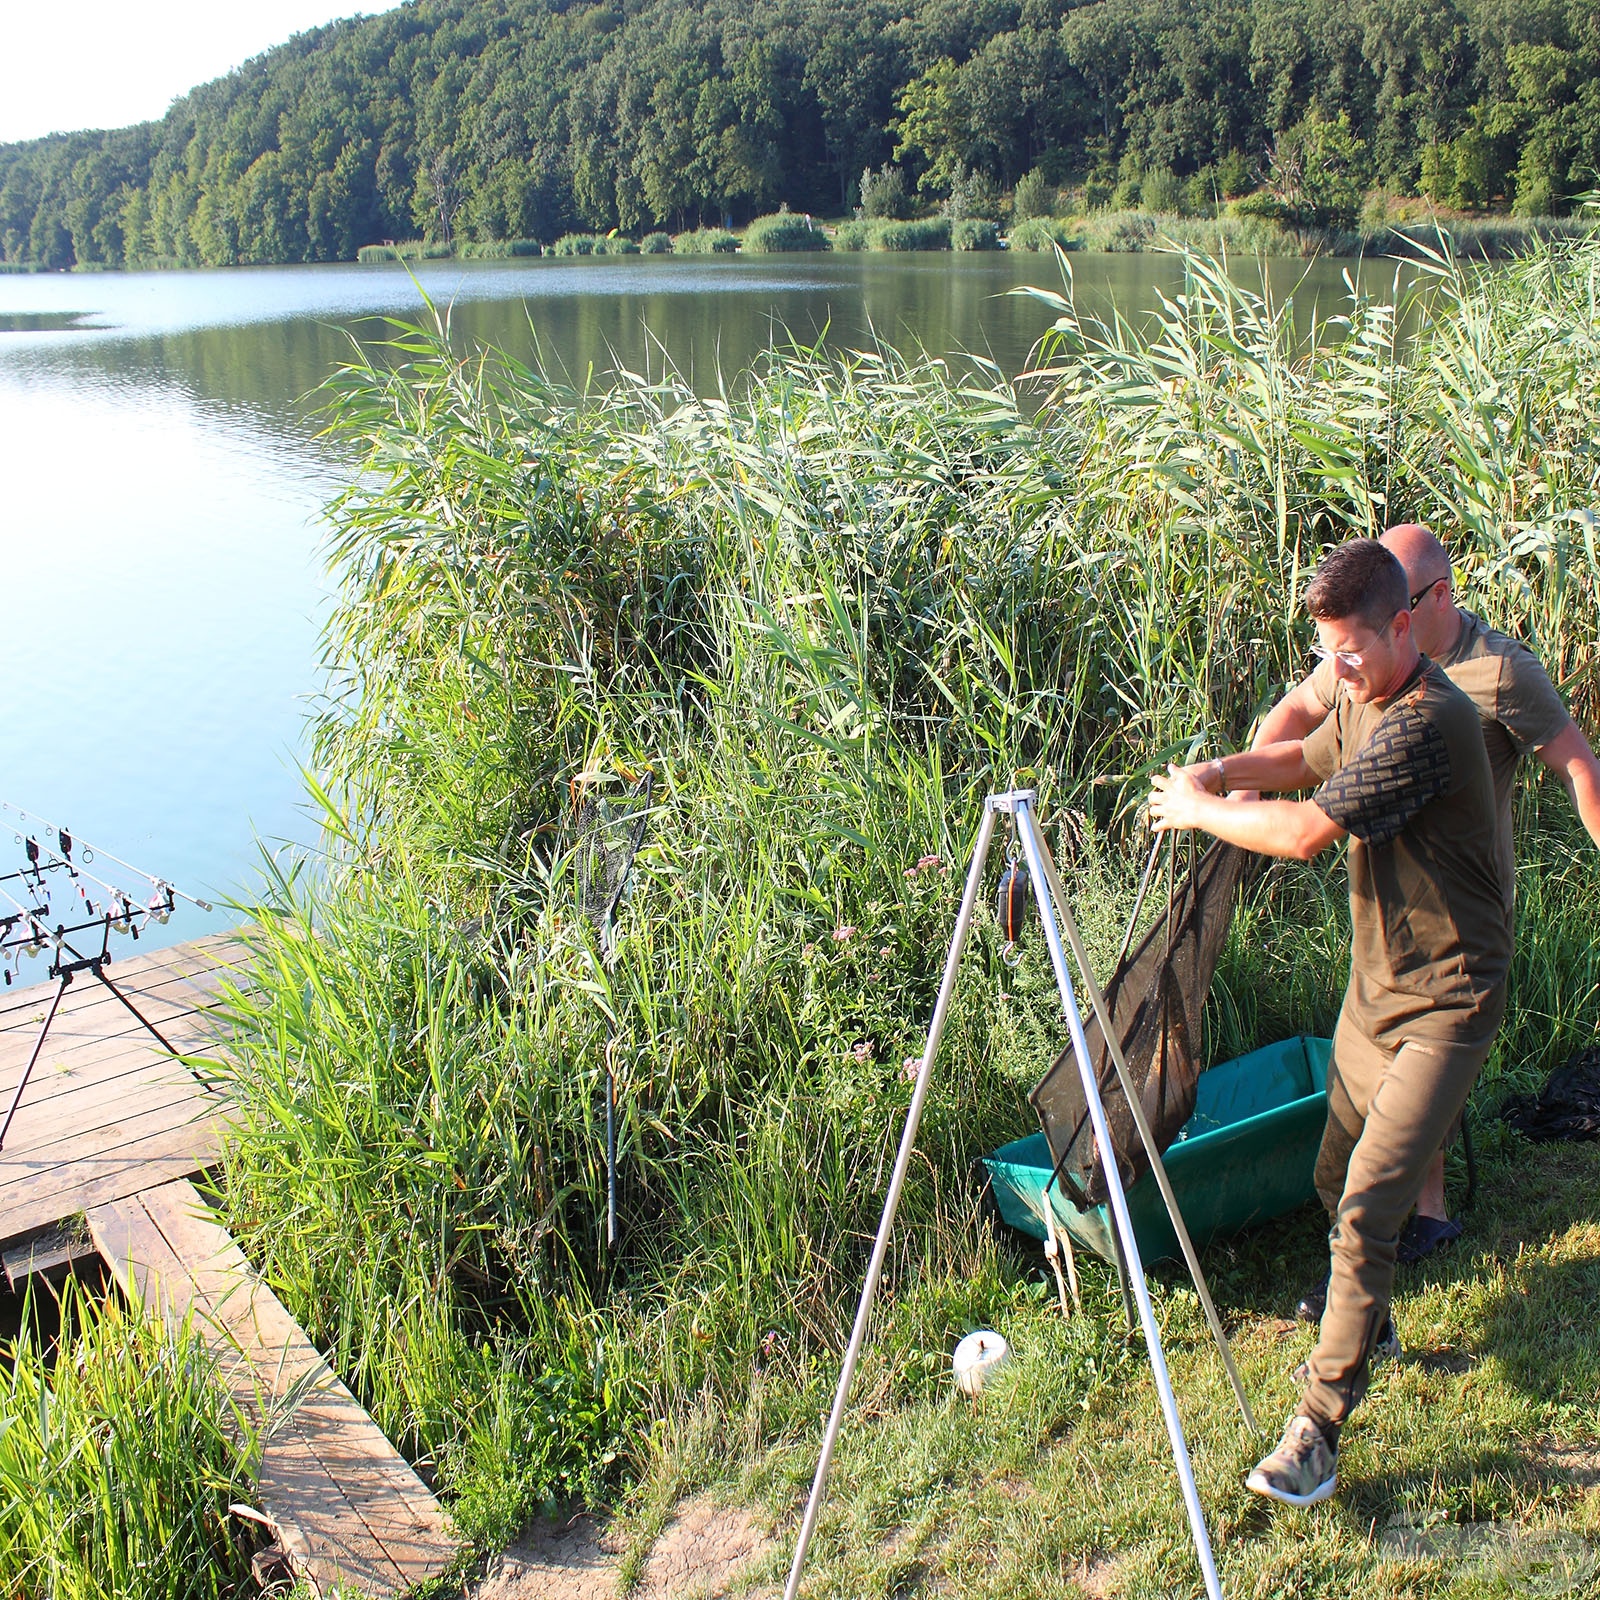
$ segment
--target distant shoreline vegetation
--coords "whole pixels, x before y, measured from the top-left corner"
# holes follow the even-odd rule
[[[1381,8],[1321,0],[997,0],[976,8],[937,0],[759,0],[416,0],[307,32],[180,98],[158,122],[0,145],[0,262],[50,270],[352,261],[363,244],[414,239],[497,255],[501,241],[654,236],[742,229],[780,212],[885,224],[864,248],[943,248],[929,217],[948,219],[951,246],[978,248],[1041,218],[1082,217],[1085,247],[1139,248],[1141,224],[1119,225],[1117,217],[1245,218],[1271,248],[1334,248],[1420,208],[1499,231],[1503,220],[1570,216],[1600,173],[1600,37],[1587,7],[1564,0],[1399,0]],[[833,243],[861,247],[848,223]]]
[[[1280,222],[1250,216],[1192,217],[1126,211],[1060,218],[1030,218],[1007,234],[991,219],[856,220],[828,226],[785,215],[759,219],[743,233],[707,228],[675,236],[655,231],[639,241],[621,236],[570,234],[546,244],[532,239],[446,243],[418,239],[361,246],[356,258],[364,264],[406,261],[657,255],[762,254],[1013,250],[1127,253],[1181,247],[1283,257],[1337,256],[1356,257],[1423,255],[1437,249],[1443,237],[1459,257],[1490,260],[1511,258],[1539,240],[1578,237],[1600,227],[1600,217],[1446,219],[1378,224],[1346,231],[1290,227]]]

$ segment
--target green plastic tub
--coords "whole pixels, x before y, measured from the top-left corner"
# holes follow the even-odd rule
[[[1313,1172],[1325,1120],[1329,1040],[1300,1035],[1208,1069],[1198,1078],[1196,1111],[1164,1155],[1165,1168],[1195,1246],[1299,1208],[1314,1195]],[[1045,1190],[1053,1167],[1043,1132],[1007,1144],[985,1160],[1001,1217],[1009,1224],[1042,1240],[1046,1237],[1044,1205],[1052,1205],[1058,1230],[1109,1261],[1115,1257],[1108,1206],[1081,1212],[1056,1184]],[[1153,1176],[1147,1172],[1127,1191],[1142,1260],[1181,1259],[1181,1251]]]

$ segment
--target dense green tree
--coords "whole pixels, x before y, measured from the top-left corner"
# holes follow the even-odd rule
[[[1043,183],[1085,182],[1090,198],[1231,194],[1269,175],[1289,210],[1346,217],[1369,182],[1463,206],[1511,205],[1525,213],[1568,207],[1600,173],[1600,7],[1590,0],[632,0],[411,0],[397,9],[308,31],[181,98],[159,122],[0,146],[0,260],[47,267],[345,260],[364,242],[410,236],[551,239],[567,231],[683,227],[791,208],[839,212],[863,174],[900,158],[921,193],[961,210],[970,194],[1038,172]]]

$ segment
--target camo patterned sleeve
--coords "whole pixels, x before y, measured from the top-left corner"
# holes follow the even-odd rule
[[[1450,757],[1443,733],[1413,705],[1396,706],[1381,722],[1352,760],[1333,773],[1313,794],[1312,799],[1334,821],[1367,846],[1379,846],[1391,842],[1423,807],[1447,790],[1450,779]]]

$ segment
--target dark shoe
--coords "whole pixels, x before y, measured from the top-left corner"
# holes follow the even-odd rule
[[[1462,1235],[1465,1226],[1455,1219],[1438,1219],[1417,1214],[1412,1217],[1400,1235],[1397,1250],[1397,1264],[1404,1265],[1414,1264],[1430,1255],[1439,1248],[1452,1242]]]
[[[1310,1417],[1297,1416],[1291,1419],[1277,1448],[1260,1462],[1247,1478],[1245,1487],[1254,1492],[1297,1507],[1309,1506],[1329,1498],[1336,1490],[1337,1450],[1328,1443],[1322,1431]]]
[[[1326,1274],[1319,1284],[1304,1295],[1295,1308],[1295,1315],[1297,1320],[1315,1325],[1320,1323],[1326,1307],[1329,1278]]]

